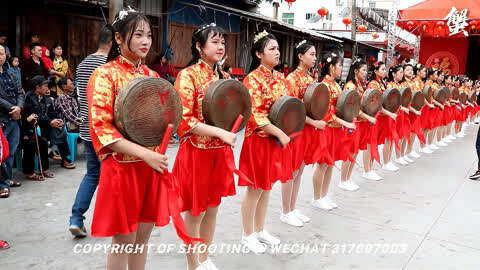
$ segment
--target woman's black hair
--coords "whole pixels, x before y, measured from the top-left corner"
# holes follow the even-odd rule
[[[417,63],[414,67],[414,74],[416,77],[419,76],[420,71],[424,69],[428,69],[426,67],[419,63]],[[427,77],[428,76],[424,76],[426,77],[421,80],[424,81],[428,78]],[[426,71],[427,73],[427,70]]]
[[[431,78],[430,77],[436,73],[437,73],[437,70],[431,67],[427,69],[427,74],[426,78],[427,80]]]
[[[293,63],[292,70],[295,70],[299,65],[299,59],[298,55],[304,55],[312,47],[314,47],[314,45],[307,41],[303,40],[296,44],[295,46]]]
[[[331,51],[323,55],[321,63],[321,71],[319,77],[319,81],[322,81],[325,76],[329,75],[329,71],[331,66],[335,66],[338,63],[342,61],[342,57],[341,57],[340,53]]]
[[[380,69],[382,65],[385,65],[385,63],[381,61],[376,61],[378,62],[374,62],[370,68],[368,74],[368,80],[369,82],[375,80],[376,80],[376,73],[374,73]]]
[[[356,58],[351,65],[345,82],[347,83],[350,81],[351,81],[358,85],[359,84],[363,83],[361,82],[357,82],[355,76],[355,70],[360,70],[364,65],[367,66],[367,62],[364,59],[360,58]]]
[[[107,24],[107,28],[109,28],[112,33],[112,46],[108,56],[107,61],[108,62],[113,60],[120,55],[120,48],[115,39],[115,33],[118,32],[124,41],[127,42],[128,49],[131,50],[130,44],[134,33],[140,23],[144,22],[148,24],[151,30],[151,23],[149,19],[143,13],[132,10],[127,11],[121,11],[115,16],[115,20],[113,24]],[[127,12],[127,15],[119,16],[123,12]]]
[[[192,58],[187,65],[187,67],[196,64],[199,60],[201,58],[200,53],[196,46],[198,42],[201,48],[204,47],[208,40],[210,33],[213,33],[213,37],[218,36],[225,38],[225,30],[215,24],[205,24],[201,25],[193,32],[191,46],[191,50]],[[219,75],[220,79],[223,79],[223,75],[221,71],[220,66],[216,63],[213,68],[216,70]]]
[[[270,34],[266,35],[258,40],[253,42],[251,50],[252,62],[249,69],[249,73],[253,71],[259,67],[261,63],[259,58],[257,57],[256,53],[263,53],[267,44],[270,40],[277,40],[275,36],[274,35],[269,33]],[[283,63],[281,67],[282,69],[283,67]]]
[[[53,61],[55,58],[54,49],[58,48],[56,47],[61,47],[63,51],[63,47],[60,43],[60,42],[57,41],[51,48],[50,51],[50,59]],[[62,50],[62,59],[64,54]]]
[[[224,73],[225,72],[229,72],[230,67],[231,68],[230,64],[226,63],[224,63],[223,68]]]
[[[403,68],[402,65],[395,65],[397,66],[390,67],[388,74],[388,79],[386,79],[390,82],[394,82],[394,79],[393,74],[398,72],[399,70]]]

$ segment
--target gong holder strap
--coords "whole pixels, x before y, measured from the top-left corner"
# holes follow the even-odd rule
[[[179,187],[178,179],[171,173],[167,169],[159,178],[158,180],[163,182],[166,186],[168,191],[167,190],[168,203],[167,207],[177,234],[181,238],[185,244],[189,245],[193,244],[193,241],[203,242],[204,244],[205,240],[201,238],[193,238],[189,236],[184,222],[181,216],[180,198]],[[160,153],[163,155],[165,154],[168,143],[173,131],[174,126],[172,124],[168,124],[162,142],[160,149]],[[155,171],[155,173],[161,174],[160,173]]]
[[[242,172],[235,167],[233,152],[231,147],[225,147],[224,150],[226,164],[229,170],[233,173],[238,175],[239,179],[241,179],[253,185],[255,184]],[[231,130],[232,133],[237,133],[241,123],[244,117],[240,114],[237,118]]]

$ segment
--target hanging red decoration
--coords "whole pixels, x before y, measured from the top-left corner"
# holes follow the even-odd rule
[[[375,39],[379,38],[379,34],[377,33],[373,33],[372,36],[373,39]]]
[[[344,54],[344,57],[347,58],[351,58],[352,54],[350,51],[346,51]]]
[[[431,27],[430,28],[430,23],[426,21],[422,22],[421,23],[419,29],[421,33],[425,33],[429,32],[429,31]]]
[[[367,26],[363,25],[359,25],[357,28],[357,31],[361,33],[363,33],[367,31]]]
[[[285,2],[289,3],[293,3],[297,0],[285,0]]]
[[[388,44],[388,39],[385,39],[384,42],[384,44]]]
[[[374,56],[371,56],[367,57],[367,62],[371,64],[372,63],[376,61],[375,57]]]
[[[406,26],[407,30],[411,32],[412,31],[415,29],[416,25],[417,24],[413,21],[408,21],[406,24]]]
[[[414,47],[409,47],[408,49],[409,53],[414,53],[415,49]]]
[[[439,36],[443,36],[445,33],[445,25],[446,25],[444,21],[439,21],[435,23],[435,27],[433,33],[434,35],[438,37]]]
[[[329,13],[328,9],[324,8],[326,7],[321,7],[323,8],[318,9],[317,13],[321,16],[324,17],[322,16],[327,16]]]
[[[348,27],[348,25],[350,25],[352,21],[350,17],[346,17],[342,19],[343,24],[347,25],[345,26]]]

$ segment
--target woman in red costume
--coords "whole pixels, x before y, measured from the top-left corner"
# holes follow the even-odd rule
[[[359,189],[359,186],[351,180],[351,176],[359,150],[363,150],[363,159],[364,167],[368,169],[371,159],[371,154],[369,148],[367,148],[371,143],[372,134],[375,130],[373,126],[376,124],[376,119],[360,110],[360,112],[356,122],[357,129],[355,132],[356,136],[355,140],[350,143],[350,152],[351,158],[342,163],[341,174],[341,180],[339,184],[339,188],[349,191],[355,191]],[[347,78],[347,82],[344,87],[344,90],[355,90],[361,97],[365,91],[362,83],[366,80],[367,72],[367,64],[365,60],[358,58],[351,65]],[[367,176],[366,171],[364,173],[364,177]]]
[[[295,208],[298,196],[299,188],[304,166],[316,163],[326,152],[327,146],[325,134],[325,129],[326,123],[322,120],[315,120],[307,116],[302,135],[290,143],[292,151],[292,155],[294,174],[294,181],[289,181],[282,184],[282,207],[283,211],[280,217],[281,221],[290,225],[299,227],[311,220]],[[304,39],[295,46],[294,70],[286,77],[286,89],[289,96],[296,97],[303,101],[306,89],[315,79],[308,74],[308,70],[314,67],[317,59],[315,47]]]
[[[353,131],[357,128],[354,123],[347,122],[335,115],[336,111],[336,106],[337,100],[341,93],[341,88],[335,80],[340,78],[342,69],[342,58],[337,52],[328,52],[323,56],[321,66],[321,72],[322,82],[326,84],[329,89],[330,95],[330,99],[329,108],[327,114],[323,120],[329,125],[326,128],[327,140],[330,154],[333,160],[327,160],[325,159],[317,161],[318,165],[315,170],[313,175],[314,191],[314,197],[312,201],[312,206],[319,209],[328,210],[338,207],[327,195],[331,179],[334,162],[340,160],[344,161],[348,159],[350,155],[350,149],[345,147],[342,142],[338,138],[346,136],[354,136]]]
[[[89,106],[90,131],[94,148],[101,162],[101,170],[92,225],[92,235],[96,237],[112,237],[112,244],[126,245],[132,244],[136,247],[143,247],[147,244],[154,226],[166,226],[172,217],[178,234],[187,242],[192,242],[186,235],[185,227],[180,215],[179,195],[172,188],[172,183],[168,183],[163,176],[168,167],[167,156],[159,153],[160,147],[143,147],[125,138],[117,129],[114,122],[114,105],[118,90],[137,77],[159,77],[156,73],[140,63],[147,55],[152,43],[151,24],[146,16],[131,9],[119,12],[111,28],[113,34],[112,47],[107,63],[94,71],[87,86],[87,95]],[[128,264],[128,269],[145,269],[147,250],[142,248],[139,253],[117,252],[113,250],[107,254],[107,269],[126,269]]]
[[[205,252],[187,252],[188,269],[217,269],[212,260],[208,258],[208,248],[213,239],[216,225],[216,219],[219,206],[223,197],[236,195],[233,174],[227,165],[226,155],[233,157],[232,148],[235,144],[236,138],[235,134],[220,128],[206,124],[201,111],[203,99],[209,86],[219,79],[229,78],[227,74],[223,73],[217,62],[223,59],[225,52],[225,31],[214,24],[200,25],[193,33],[191,47],[192,59],[185,69],[181,70],[175,82],[175,88],[179,94],[182,102],[183,110],[182,120],[177,132],[180,137],[180,145],[173,171],[180,183],[180,191],[183,204],[182,211],[186,212],[184,216],[188,232],[192,236],[205,240],[206,248]]]
[[[249,178],[251,182],[239,179],[238,186],[248,186],[242,204],[242,219],[243,225],[242,244],[255,253],[263,253],[267,250],[262,243],[269,245],[278,245],[281,241],[272,235],[264,228],[267,209],[271,190],[274,183],[279,180],[283,183],[292,179],[292,155],[289,143],[290,139],[283,131],[271,123],[268,116],[272,105],[282,96],[286,94],[284,75],[273,68],[278,65],[280,56],[279,46],[275,36],[263,30],[254,37],[251,51],[252,61],[250,72],[243,81],[249,92],[252,100],[252,114],[246,126],[245,138],[240,157],[240,170]]]

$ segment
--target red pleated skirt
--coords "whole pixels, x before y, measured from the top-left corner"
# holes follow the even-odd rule
[[[240,158],[240,163],[239,168],[253,183],[248,182],[241,179],[237,182],[239,186],[252,186],[256,189],[270,190],[275,182],[280,180],[283,183],[292,179],[293,172],[292,161],[292,151],[290,145],[285,148],[278,144],[276,138],[270,136],[268,137],[261,137],[255,132],[251,135],[246,137],[244,141]]]
[[[353,130],[340,127],[330,128],[331,136],[331,141],[329,145],[329,151],[332,157],[333,161],[337,161],[341,160],[344,161],[353,161],[353,155],[352,151],[354,151],[356,147],[352,144],[356,144],[356,141],[358,141],[358,137],[357,130]]]
[[[310,125],[305,124],[303,131],[304,141],[304,163],[307,165],[314,164],[318,162],[324,163],[333,164],[333,161],[328,151],[328,138],[327,134],[328,126],[324,130],[318,129]]]
[[[137,231],[138,223],[155,223],[156,226],[164,226],[169,224],[170,220],[170,216],[176,214],[171,212],[169,204],[176,204],[179,213],[181,201],[177,193],[173,197],[171,192],[172,184],[169,179],[165,179],[166,175],[161,174],[155,171],[148,165],[144,162],[121,163],[114,160],[111,155],[101,163],[101,170],[92,224],[92,236],[97,237],[108,237],[120,234],[128,234]]]
[[[236,194],[233,173],[228,168],[226,161],[226,151],[232,152],[231,147],[227,146],[221,148],[205,149],[201,149],[194,146],[188,141],[180,146],[172,173],[177,177],[180,184],[180,192],[183,203],[182,207],[182,211],[190,211],[191,215],[196,216],[207,210],[208,207],[216,207],[220,205],[222,197],[232,196]]]
[[[326,164],[330,166],[334,166],[334,161],[330,151],[330,145],[333,139],[332,136],[332,128],[326,126],[324,130],[315,130],[317,141],[313,141],[311,145],[310,149],[306,148],[306,156],[308,156],[307,152],[308,153],[315,144],[318,145],[319,152],[318,157],[314,158],[313,157],[309,160],[306,161],[306,164],[311,164],[316,163],[321,164]],[[316,161],[312,163],[308,162],[315,160]]]
[[[383,114],[378,114],[376,118],[377,119],[378,131],[378,145],[380,145],[384,144],[386,139],[390,140],[391,141],[398,141],[398,134],[396,130],[396,121],[395,121],[388,116]]]
[[[362,121],[360,122],[359,123],[359,128],[358,126],[359,136],[358,149],[361,150],[366,150],[368,145],[371,144],[371,137],[374,136],[377,138],[378,134],[371,134],[376,130],[372,124],[370,122],[366,121]]]
[[[423,106],[422,111],[422,128],[425,129],[432,129],[432,111],[434,110],[427,106]]]
[[[411,126],[409,115],[414,113],[405,114],[407,113],[403,112],[405,111],[399,110],[397,114],[396,123],[396,128],[399,138],[409,138],[411,130],[412,130],[412,124]]]

